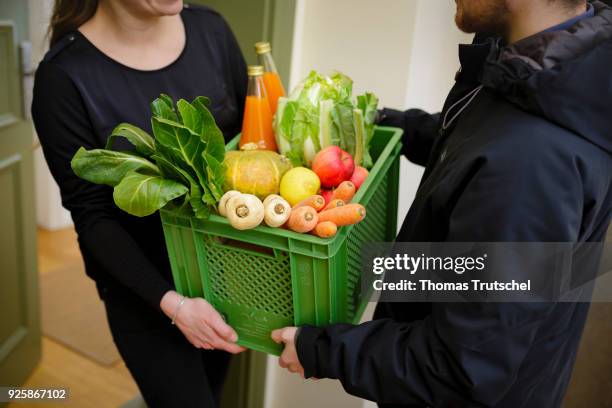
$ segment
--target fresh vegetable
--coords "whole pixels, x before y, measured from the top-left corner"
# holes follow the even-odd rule
[[[346,203],[350,203],[353,198],[355,194],[356,190],[355,184],[350,181],[344,181],[333,191],[332,196],[332,201],[336,199],[341,199]]]
[[[334,236],[337,232],[337,225],[330,221],[324,221],[318,223],[312,232],[315,235],[322,238],[328,238]]]
[[[335,208],[343,206],[347,203],[341,199],[333,199],[327,204],[323,210],[324,211]]]
[[[235,229],[242,230],[252,229],[260,225],[264,218],[264,206],[260,199],[254,195],[250,194],[239,194],[241,195],[236,195],[229,199],[226,206],[227,216],[230,223]]]
[[[224,164],[225,164],[225,179],[224,190],[237,190],[241,192],[255,195],[262,199],[270,195],[279,193],[280,182],[283,175],[292,168],[291,162],[285,157],[275,152],[266,150],[257,150],[256,144],[245,144],[240,151],[230,151],[226,153]]]
[[[324,198],[326,204],[329,204],[330,200],[331,201],[333,193],[333,190],[324,189],[320,189],[322,190],[318,193]]]
[[[313,71],[288,96],[279,98],[274,124],[275,132],[280,153],[290,158],[294,165],[310,165],[319,150],[332,145],[338,146],[353,156],[356,164],[371,167],[372,163],[369,153],[369,144],[373,134],[378,100],[372,93],[357,96],[353,101],[352,90],[352,80],[347,76],[337,72],[328,77]]]
[[[317,175],[312,170],[302,167],[297,167],[288,171],[282,178],[280,185],[280,195],[288,201],[293,206],[313,195],[314,195],[319,191],[320,185],[320,181]]]
[[[281,226],[287,222],[292,210],[288,202],[280,196],[275,194],[267,197],[263,202],[264,208],[264,221],[268,226],[276,228]]]
[[[352,176],[351,176],[350,180],[355,186],[356,190],[358,190],[361,186],[367,177],[369,173],[368,170],[363,167],[359,166],[356,166]]]
[[[355,167],[354,161],[350,154],[336,146],[329,146],[319,151],[316,155],[312,163],[312,169],[318,176],[321,181],[321,185],[326,188],[332,188],[336,187],[342,182],[350,179],[354,171]]]
[[[347,204],[346,205],[328,210],[319,213],[319,222],[330,221],[339,226],[351,225],[362,221],[366,215],[366,210],[361,204]]]
[[[146,175],[132,171],[126,174],[123,178],[120,183],[115,186],[113,193],[113,197],[116,204],[125,211],[133,215],[141,217],[152,214],[167,203],[176,198],[185,195],[188,190],[187,187],[173,180],[165,179],[160,176]],[[134,198],[135,195],[147,198],[142,202]]]
[[[315,209],[309,206],[304,206],[297,208],[293,209],[289,218],[286,225],[290,230],[301,233],[311,232],[316,226],[318,222],[318,215]]]
[[[229,190],[222,196],[219,202],[218,207],[218,211],[220,215],[225,217],[227,214],[226,208],[228,200],[231,198],[237,195],[238,195],[242,194],[238,191],[234,190]]]
[[[92,183],[109,185],[114,188],[113,197],[116,205],[130,214],[141,217],[149,215],[167,205],[189,205],[197,218],[206,218],[223,194],[222,188],[224,175],[223,162],[225,155],[225,146],[223,136],[207,107],[209,99],[199,96],[190,103],[182,99],[175,104],[168,95],[163,94],[151,103],[153,137],[143,130],[131,124],[123,123],[116,126],[108,139],[106,149],[78,150],[71,161],[72,168],[76,175]],[[135,153],[111,151],[114,142],[119,136],[127,139],[134,147]]]
[[[296,208],[304,206],[309,206],[313,207],[316,211],[321,211],[324,207],[326,203],[325,204],[325,199],[320,195],[313,195],[303,200],[294,206],[294,208]]]

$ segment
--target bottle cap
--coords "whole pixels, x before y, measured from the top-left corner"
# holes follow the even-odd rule
[[[264,67],[260,65],[249,65],[247,70],[248,76],[260,76],[264,74]]]
[[[269,52],[271,52],[271,47],[269,42],[258,42],[256,43],[255,44],[255,50],[257,54],[263,54]]]

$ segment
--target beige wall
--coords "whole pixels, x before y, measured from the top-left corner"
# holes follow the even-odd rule
[[[451,0],[298,0],[292,69],[290,84],[294,87],[312,68],[326,73],[338,69],[353,78],[356,92],[373,91],[379,96],[382,106],[404,109],[417,106],[434,112],[440,110],[458,67],[457,46],[459,42],[470,41],[470,37],[458,31],[453,22],[455,3]],[[277,368],[277,359],[269,357],[266,392],[266,408],[308,408],[312,407],[373,408],[374,404],[348,396],[337,381],[304,381]],[[412,201],[422,174],[422,168],[409,163],[404,159],[402,163],[399,219],[401,223]]]

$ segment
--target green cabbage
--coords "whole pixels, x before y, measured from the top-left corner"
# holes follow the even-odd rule
[[[309,75],[286,97],[280,98],[274,124],[279,152],[290,158],[294,165],[310,165],[316,153],[323,148],[332,145],[337,145],[352,155],[357,165],[370,168],[373,164],[369,153],[369,143],[373,134],[378,100],[374,94],[368,93],[358,96],[353,101],[352,92],[353,81],[347,76],[337,71],[330,76],[322,75],[312,70]]]

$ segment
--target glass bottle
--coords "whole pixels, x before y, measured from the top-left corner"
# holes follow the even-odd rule
[[[252,143],[256,144],[258,149],[263,150],[271,150],[276,151],[277,147],[272,125],[272,115],[269,102],[267,96],[263,78],[264,72],[263,66],[258,65],[248,66],[248,83],[241,137],[239,143],[239,148],[248,143]]]
[[[269,42],[256,42],[255,48],[259,64],[264,67],[264,73],[263,78],[270,104],[271,110],[273,115],[276,113],[279,97],[285,96],[285,91],[273,59],[271,52],[271,47]]]

